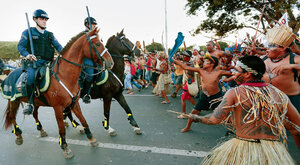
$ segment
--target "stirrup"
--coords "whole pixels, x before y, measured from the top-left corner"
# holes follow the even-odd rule
[[[82,98],[83,100],[83,102],[87,104],[91,102],[91,96],[87,94]]]
[[[23,113],[25,115],[31,115],[33,112],[33,108],[34,108],[33,104],[28,104],[24,110]]]

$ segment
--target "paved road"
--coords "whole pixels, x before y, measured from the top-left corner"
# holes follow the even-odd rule
[[[65,160],[62,152],[58,144],[58,131],[56,122],[52,108],[41,108],[39,111],[39,116],[42,123],[49,136],[45,138],[40,138],[32,117],[21,114],[22,108],[17,117],[18,123],[23,132],[24,143],[20,146],[15,145],[15,136],[8,130],[0,129],[0,165],[28,164],[32,165],[49,164],[57,165],[64,164],[81,165],[83,164],[88,165],[93,164],[132,165],[149,164],[180,165],[184,164],[188,165],[199,164],[205,155],[216,145],[228,139],[224,135],[227,130],[221,126],[209,126],[202,124],[193,124],[191,132],[181,133],[179,130],[185,126],[187,120],[183,119],[177,119],[175,114],[166,111],[168,110],[181,111],[179,97],[175,99],[170,98],[172,104],[163,105],[159,103],[163,100],[151,95],[150,88],[132,95],[126,96],[128,102],[133,111],[133,115],[141,128],[143,133],[142,135],[136,135],[133,131],[127,120],[126,114],[116,101],[112,102],[111,115],[111,126],[117,130],[117,136],[111,137],[105,132],[102,126],[103,114],[102,101],[98,100],[93,100],[91,104],[84,104],[80,101],[81,108],[94,136],[100,142],[99,147],[94,148],[89,146],[85,135],[78,134],[78,131],[71,127],[67,128],[67,138],[69,146],[75,155],[75,157],[69,160]],[[300,164],[300,151],[296,146],[290,134],[288,138],[289,151],[295,160]],[[6,106],[6,100],[0,97],[0,110],[2,116]],[[192,104],[188,104],[188,111],[192,108]]]

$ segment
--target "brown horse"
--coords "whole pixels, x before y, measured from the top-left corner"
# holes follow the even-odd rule
[[[99,30],[96,28],[87,34],[82,32],[70,40],[61,52],[62,56],[57,59],[52,68],[51,81],[50,85],[47,91],[43,94],[49,104],[47,105],[37,98],[35,98],[35,110],[34,115],[37,115],[37,110],[39,106],[52,106],[54,109],[60,136],[59,143],[64,153],[65,158],[69,158],[73,157],[73,153],[67,146],[65,135],[65,129],[63,121],[64,108],[70,107],[70,108],[80,121],[84,128],[84,130],[92,146],[97,146],[98,143],[90,131],[87,123],[82,114],[78,101],[79,89],[78,80],[81,72],[83,60],[85,58],[89,58],[98,63],[96,64],[103,64],[107,68],[113,68],[113,62],[112,58],[107,50],[99,39],[98,34]],[[9,99],[5,114],[5,121],[4,126],[7,130],[10,126],[14,125],[13,130],[17,137],[16,142],[19,146],[23,143],[22,132],[16,122],[16,117],[19,106],[21,102],[26,102],[28,101],[26,97],[21,97],[12,102]]]
[[[106,43],[106,47],[110,53],[114,60],[115,64],[111,71],[109,71],[109,76],[107,81],[103,85],[98,85],[94,84],[91,91],[91,95],[92,99],[96,99],[103,98],[104,118],[103,125],[105,129],[109,134],[110,136],[114,136],[117,134],[115,129],[111,127],[109,122],[110,118],[110,110],[112,98],[118,101],[118,102],[126,112],[129,121],[135,133],[139,135],[143,133],[140,128],[134,118],[133,114],[122,93],[124,88],[123,83],[124,85],[124,54],[129,55],[130,60],[134,60],[134,56],[140,56],[140,50],[128,39],[126,37],[122,30],[121,32],[116,35],[111,36]],[[65,115],[71,120],[73,127],[77,128],[81,132],[82,128],[73,118],[71,112]],[[83,95],[80,96],[83,97]]]

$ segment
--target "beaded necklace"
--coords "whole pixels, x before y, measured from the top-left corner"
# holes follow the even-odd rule
[[[276,63],[282,60],[290,54],[288,53],[285,54],[279,57],[279,59],[275,60],[271,58],[269,59],[274,63]]]

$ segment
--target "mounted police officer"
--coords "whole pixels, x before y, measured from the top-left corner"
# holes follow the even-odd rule
[[[84,67],[84,73],[85,71],[84,78],[83,87],[83,91],[82,93],[84,94],[83,101],[85,103],[89,103],[91,102],[90,98],[91,99],[90,93],[92,82],[93,84],[93,78],[94,70],[95,69],[86,67],[85,69]],[[89,17],[87,17],[84,21],[84,26],[87,28],[83,31],[85,32],[89,32],[89,31],[94,29],[95,28],[97,24],[96,19],[95,19],[92,17],[90,17],[91,26],[90,27],[89,21]],[[92,59],[84,58],[84,62],[83,60],[84,65],[94,66]],[[92,28],[92,29],[89,28],[93,27]]]
[[[30,30],[32,35],[34,54],[31,53],[30,43],[28,31],[27,29],[23,31],[22,35],[17,47],[20,54],[27,59],[32,61],[36,61],[36,67],[40,67],[49,61],[53,61],[55,49],[59,52],[62,50],[62,47],[58,41],[57,41],[52,32],[45,30],[47,21],[49,18],[47,14],[44,10],[38,9],[33,12],[33,19],[36,23],[36,27],[31,27]],[[33,65],[28,65],[30,66],[26,69],[27,73],[27,85],[26,85],[28,101],[29,103],[25,109],[23,113],[28,115],[32,114],[33,110],[34,100],[34,93],[35,85],[34,87],[35,76],[35,72],[37,68],[34,68]]]

